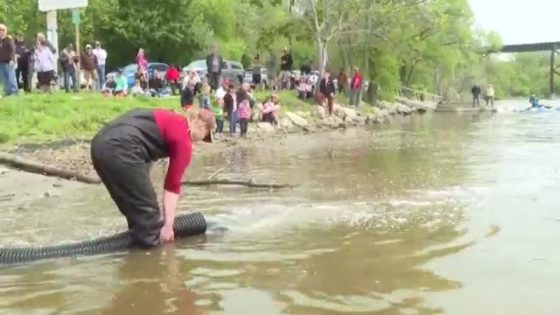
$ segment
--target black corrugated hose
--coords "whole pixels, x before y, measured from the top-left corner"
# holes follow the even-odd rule
[[[123,232],[116,234],[96,239],[72,244],[64,244],[56,246],[20,248],[0,248],[0,265],[16,264],[44,259],[72,256],[93,255],[124,250],[129,249],[133,247],[131,238],[128,232]],[[207,228],[206,220],[201,213],[192,213],[189,214],[177,216],[174,223],[174,230],[176,238],[199,235],[205,233]]]

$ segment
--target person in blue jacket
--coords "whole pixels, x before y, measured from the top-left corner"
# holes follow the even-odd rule
[[[532,95],[529,100],[529,104],[530,103],[532,108],[541,108],[545,106],[539,103],[539,99],[534,95]]]

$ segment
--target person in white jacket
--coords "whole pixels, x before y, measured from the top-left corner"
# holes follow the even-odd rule
[[[97,68],[98,82],[97,86],[100,90],[103,87],[106,79],[105,70],[106,72],[105,64],[106,66],[107,55],[107,51],[101,47],[101,43],[98,41],[95,42],[95,47],[92,52],[96,57],[97,59]]]

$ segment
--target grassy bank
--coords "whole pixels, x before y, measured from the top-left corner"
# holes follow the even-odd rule
[[[96,94],[81,93],[77,94],[56,93],[52,95],[46,95],[34,94],[0,98],[0,144],[35,143],[66,139],[91,137],[100,127],[104,123],[124,112],[133,108],[141,107],[146,108],[153,108],[157,107],[179,109],[179,101],[177,97],[171,98],[137,98],[133,97],[121,98],[109,98]],[[284,92],[279,95],[284,110],[295,111],[307,111],[313,108],[310,104],[301,101],[295,97],[294,92]],[[257,93],[258,102],[264,100],[266,93]]]

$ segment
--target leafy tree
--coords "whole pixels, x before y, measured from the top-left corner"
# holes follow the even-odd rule
[[[257,53],[266,58],[268,50],[274,52],[279,59],[282,47],[290,47],[296,67],[308,59],[314,60],[313,64],[318,70],[360,67],[367,78],[380,87],[379,93],[382,98],[391,98],[398,86],[405,86],[441,94],[452,100],[468,96],[472,83],[493,84],[498,97],[525,96],[531,93],[542,95],[548,92],[549,55],[536,53],[519,54],[508,60],[484,53],[489,49],[496,51],[502,45],[497,33],[474,29],[473,16],[467,0],[170,0],[163,1],[145,0],[90,0],[87,8],[82,9],[80,29],[81,47],[96,40],[101,41],[109,53],[108,66],[112,68],[133,62],[138,47],[144,48],[150,60],[183,65],[205,56],[212,45],[217,43],[224,58],[240,61],[243,55],[251,58]],[[37,32],[46,32],[45,13],[39,12],[36,0],[0,0],[0,22],[7,24],[11,33],[20,31],[25,33],[30,43]],[[58,11],[59,47],[75,42],[75,29],[72,23],[70,10]]]

